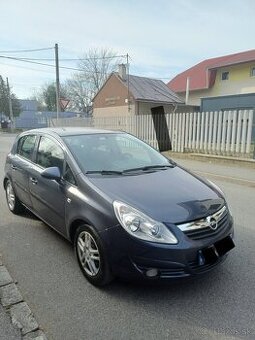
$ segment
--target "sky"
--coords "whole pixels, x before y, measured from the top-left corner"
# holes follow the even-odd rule
[[[14,93],[20,98],[29,98],[45,84],[55,80],[55,72],[54,67],[40,65],[3,58],[3,56],[34,58],[54,58],[54,45],[58,42],[59,50],[60,66],[77,67],[77,61],[61,61],[61,58],[80,58],[91,48],[106,48],[115,51],[117,55],[130,55],[130,74],[161,79],[166,83],[176,75],[204,59],[255,49],[255,0],[146,0],[92,0],[0,0],[0,74],[4,78],[8,77]],[[72,70],[60,69],[60,83],[74,74]],[[34,52],[12,52],[19,50],[49,48],[51,49]],[[55,61],[46,61],[53,64]]]

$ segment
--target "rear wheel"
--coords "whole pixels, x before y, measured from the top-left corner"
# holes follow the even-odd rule
[[[7,203],[10,211],[15,214],[20,214],[23,210],[24,212],[24,208],[20,201],[16,195],[13,188],[11,181],[8,179],[5,186]]]
[[[74,245],[77,258],[80,267],[83,273],[89,282],[96,286],[103,286],[109,283],[113,279],[102,242],[97,232],[91,227],[86,225],[82,225],[77,229],[74,241]]]

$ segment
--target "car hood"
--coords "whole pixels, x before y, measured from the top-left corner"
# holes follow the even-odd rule
[[[195,220],[211,214],[220,209],[225,203],[224,199],[217,190],[201,178],[190,173],[182,168],[177,166],[166,170],[119,176],[97,176],[89,178],[93,185],[108,196],[112,201],[117,200],[127,203],[156,220],[167,223],[180,223]]]

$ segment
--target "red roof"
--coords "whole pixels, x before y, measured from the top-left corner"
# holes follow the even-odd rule
[[[217,68],[248,62],[255,61],[255,50],[251,50],[243,52],[205,60],[192,67],[178,75],[174,78],[167,84],[172,91],[177,92],[185,92],[187,79],[189,76],[189,89],[190,91],[194,90],[207,89],[213,86],[215,80]]]

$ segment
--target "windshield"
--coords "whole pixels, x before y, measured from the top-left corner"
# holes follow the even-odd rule
[[[158,152],[145,143],[131,135],[123,133],[113,133],[109,134],[88,134],[62,137],[79,165],[84,173],[101,172],[110,174],[114,172],[119,173],[126,171],[138,170],[144,168],[150,169],[154,166],[159,167],[169,166],[170,165],[169,161]]]

